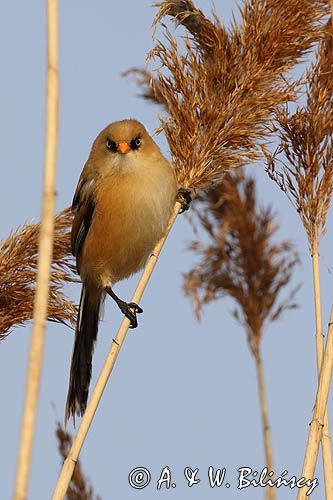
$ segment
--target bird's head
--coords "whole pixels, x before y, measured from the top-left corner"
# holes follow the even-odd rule
[[[90,157],[101,166],[116,168],[124,168],[127,166],[135,165],[134,161],[140,158],[144,160],[161,154],[160,150],[141,123],[133,119],[128,119],[111,123],[99,134],[94,142]]]

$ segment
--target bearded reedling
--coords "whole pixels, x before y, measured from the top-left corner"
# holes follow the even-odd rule
[[[130,328],[138,327],[136,313],[142,313],[142,309],[135,303],[128,303],[118,297],[113,290],[113,285],[135,273],[144,267],[148,257],[164,232],[175,204],[177,193],[177,183],[174,171],[142,124],[133,119],[115,122],[106,127],[97,137],[93,144],[91,152],[82,172],[74,195],[72,207],[76,212],[71,235],[72,252],[76,259],[78,272],[82,280],[82,287],[71,366],[65,418],[74,417],[75,413],[82,416],[86,409],[91,372],[93,348],[97,337],[100,309],[107,293],[115,301],[120,309],[130,321]],[[181,189],[179,193],[185,204],[190,201],[188,193]]]

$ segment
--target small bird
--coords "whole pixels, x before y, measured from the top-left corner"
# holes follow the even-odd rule
[[[82,288],[70,372],[70,376],[66,407],[65,422],[76,414],[82,417],[86,408],[92,368],[92,359],[94,344],[96,340],[101,306],[107,293],[115,301],[121,310],[130,320],[130,329],[137,326],[137,314],[143,311],[136,303],[128,303],[120,299],[113,290],[114,284],[140,270],[145,264],[155,245],[164,232],[175,203],[178,189],[174,171],[142,124],[134,119],[129,119],[112,123],[102,130],[95,140],[88,159],[81,174],[74,196],[72,206],[75,213],[71,234],[71,242],[72,252],[76,259],[77,270],[82,280]],[[190,201],[184,189],[179,191],[183,201]]]

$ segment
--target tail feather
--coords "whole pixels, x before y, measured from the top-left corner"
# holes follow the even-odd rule
[[[91,293],[87,286],[83,285],[82,288],[76,329],[74,346],[71,363],[69,386],[66,405],[65,416],[65,424],[71,415],[75,423],[75,414],[82,416],[86,408],[92,369],[92,359],[95,341],[97,337],[101,299],[103,297],[95,291]]]

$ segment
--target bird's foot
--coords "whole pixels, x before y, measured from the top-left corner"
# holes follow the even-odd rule
[[[116,303],[124,315],[130,320],[130,324],[129,328],[136,328],[138,325],[136,314],[139,314],[143,312],[143,309],[137,304],[133,302],[128,303],[119,298],[113,291],[111,287],[106,287],[105,290],[108,294]]]
[[[118,306],[124,315],[130,320],[130,324],[129,328],[133,329],[137,327],[138,323],[136,314],[140,314],[143,313],[143,309],[137,304],[133,302],[128,303],[124,301],[120,300],[118,303]]]
[[[176,199],[180,204],[181,202],[181,208],[178,213],[181,214],[189,209],[192,201],[191,191],[183,188],[179,188]]]

